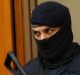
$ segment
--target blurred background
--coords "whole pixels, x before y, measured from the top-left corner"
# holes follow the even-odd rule
[[[0,0],[0,75],[12,75],[6,68],[4,65],[5,57],[6,59],[7,52],[12,51],[15,53],[15,57],[16,56],[18,60],[21,64],[23,66],[29,61],[34,58],[37,57],[37,48],[31,32],[30,24],[31,14],[32,10],[38,5],[43,2],[48,1],[55,1],[61,3],[65,5],[69,8],[71,14],[72,22],[72,28],[74,36],[74,42],[76,42],[80,43],[80,10],[79,8],[80,4],[80,0]]]

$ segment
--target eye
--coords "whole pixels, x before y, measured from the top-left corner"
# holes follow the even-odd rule
[[[43,31],[46,33],[50,34],[55,30],[52,28],[47,28]]]
[[[33,31],[33,35],[37,37],[41,36],[40,35],[40,32],[36,31]]]

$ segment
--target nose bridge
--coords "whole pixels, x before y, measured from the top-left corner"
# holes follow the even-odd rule
[[[41,33],[41,40],[47,38],[47,35],[45,33]]]

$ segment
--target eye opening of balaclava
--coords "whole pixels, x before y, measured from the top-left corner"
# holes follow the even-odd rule
[[[51,64],[57,64],[57,65],[61,63],[61,64],[68,61],[68,59],[71,55],[73,51],[71,50],[70,50],[73,40],[73,35],[71,27],[71,18],[69,10],[67,7],[59,3],[51,1],[47,1],[49,2],[45,2],[41,4],[34,9],[32,13],[32,19],[31,21],[32,25],[45,25],[53,27],[61,27],[59,31],[54,35],[47,39],[43,40],[40,41],[40,40],[35,39],[37,44],[39,56],[41,58],[42,62],[46,64],[44,61],[45,61]]]

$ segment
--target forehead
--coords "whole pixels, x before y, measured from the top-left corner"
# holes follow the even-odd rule
[[[49,26],[34,26],[33,25],[32,30],[36,31],[43,30],[47,28],[49,28]]]

